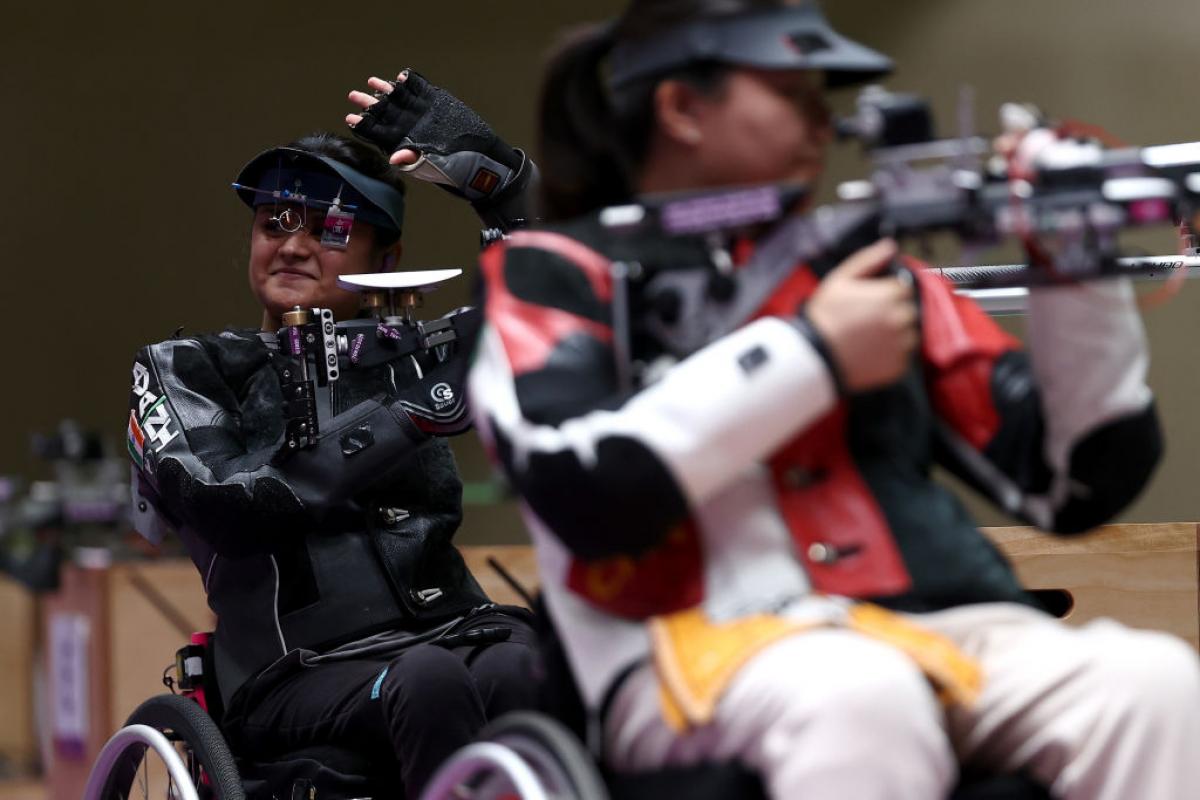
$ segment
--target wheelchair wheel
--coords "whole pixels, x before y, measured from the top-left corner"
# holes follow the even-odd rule
[[[105,746],[89,779],[83,800],[123,800],[159,798],[176,800],[246,800],[234,760],[217,726],[199,705],[187,698],[174,695],[161,695],[148,699],[131,714],[126,724]]]
[[[550,717],[534,712],[512,712],[493,721],[481,732],[479,741],[459,751],[438,771],[422,796],[422,800],[442,800],[465,797],[480,800],[517,797],[521,800],[609,800],[609,796],[590,755],[572,733]]]

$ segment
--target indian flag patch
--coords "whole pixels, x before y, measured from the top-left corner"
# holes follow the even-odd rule
[[[134,412],[131,409],[130,413],[127,434],[127,448],[130,455],[137,466],[141,467],[143,463],[143,451],[145,436],[141,426],[138,421]]]

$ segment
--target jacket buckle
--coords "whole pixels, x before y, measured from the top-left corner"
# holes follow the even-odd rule
[[[382,520],[385,525],[391,525],[402,521],[408,518],[411,514],[406,510],[401,508],[389,507],[379,509],[379,513]]]
[[[418,603],[424,606],[429,605],[441,598],[444,594],[440,588],[435,587],[419,590],[413,590],[412,594]]]

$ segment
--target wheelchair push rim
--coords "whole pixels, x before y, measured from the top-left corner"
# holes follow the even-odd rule
[[[91,772],[84,791],[83,800],[115,800],[133,797],[134,785],[138,780],[139,771],[144,775],[141,784],[143,797],[149,797],[150,783],[146,768],[148,751],[154,752],[162,761],[168,776],[167,797],[173,800],[201,800],[195,786],[194,772],[175,749],[175,745],[161,732],[147,725],[137,724],[123,728],[110,738],[101,751]]]
[[[85,800],[124,800],[137,797],[147,800],[152,797],[175,800],[246,800],[235,762],[222,735],[213,720],[191,699],[175,695],[161,695],[147,700],[132,713],[123,728],[107,743],[90,776]]]
[[[538,712],[520,711],[507,714],[493,721],[480,733],[480,740],[453,755],[435,775],[422,796],[422,800],[443,800],[463,798],[474,800],[608,800],[608,794],[591,757],[574,736],[558,722]]]

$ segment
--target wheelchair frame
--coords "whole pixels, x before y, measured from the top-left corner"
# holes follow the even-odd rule
[[[136,770],[149,751],[155,753],[167,768],[169,800],[246,800],[235,768],[232,773],[238,788],[229,787],[229,775],[210,776],[200,762],[214,749],[217,763],[234,762],[216,722],[209,715],[209,704],[219,698],[205,674],[210,664],[210,633],[194,633],[190,644],[176,652],[175,681],[163,680],[173,694],[154,696],[140,706],[102,748],[89,776],[82,800],[124,800],[131,796],[122,785],[129,769]],[[480,740],[459,750],[434,774],[419,800],[459,800],[467,796],[481,800],[609,800],[600,776],[589,755],[565,727],[548,716],[536,712],[515,712],[491,723]],[[184,708],[183,703],[194,703],[191,724],[175,726],[192,730],[162,730],[137,720],[151,706]],[[319,786],[312,800],[352,800],[320,793]],[[180,741],[190,750],[187,761],[175,748]]]
[[[757,777],[747,781],[745,769],[719,765],[672,769],[641,775],[617,776],[610,789],[594,760],[575,735],[556,719],[540,712],[518,710],[488,723],[477,741],[455,752],[433,776],[418,800],[611,800],[646,800],[662,796],[666,787],[683,795],[696,788],[706,798],[728,798],[730,790],[742,797],[766,797]],[[168,794],[168,800],[246,800],[233,758],[217,725],[209,715],[204,672],[209,662],[209,634],[193,634],[192,644],[178,651],[176,665],[181,694],[161,695],[146,701],[104,746],[89,777],[83,800],[127,800],[128,794],[113,791],[114,777],[120,769],[129,769],[131,757],[143,758],[151,750],[166,764],[170,780],[180,791]],[[1019,777],[1007,776],[959,789],[951,796],[955,800],[1038,800],[1049,797],[1045,790]],[[172,735],[200,757],[184,760],[164,731],[138,722],[140,712],[152,705],[184,707],[180,703],[195,703],[195,711],[178,716],[191,717],[194,724],[177,725]],[[321,794],[317,786],[304,800],[370,800]],[[162,698],[179,698],[168,703],[154,703]],[[186,733],[203,741],[189,741]]]

